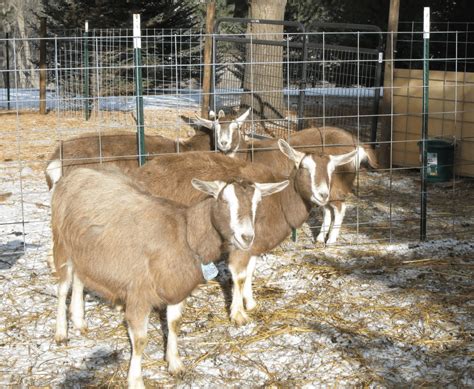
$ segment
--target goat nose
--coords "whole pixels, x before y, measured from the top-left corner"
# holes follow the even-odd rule
[[[227,147],[228,143],[227,141],[221,140],[221,142],[220,142],[222,147],[225,148]]]
[[[245,244],[249,246],[253,242],[254,236],[254,234],[242,234],[242,239]]]

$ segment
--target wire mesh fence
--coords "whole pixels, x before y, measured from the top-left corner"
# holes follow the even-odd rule
[[[408,176],[416,184],[418,177],[413,169],[419,169],[419,145],[421,78],[417,72],[421,62],[416,47],[421,36],[415,23],[399,35],[392,88],[384,90],[380,85],[383,64],[381,42],[394,37],[366,26],[364,31],[353,31],[357,26],[349,26],[343,31],[333,31],[337,26],[320,25],[308,30],[296,24],[281,25],[279,34],[248,33],[249,23],[222,20],[220,29],[208,37],[200,30],[142,30],[142,68],[146,134],[162,134],[174,140],[186,136],[193,130],[183,122],[181,116],[191,118],[199,110],[202,96],[204,39],[211,38],[214,45],[211,108],[234,114],[248,107],[253,109],[243,131],[274,137],[290,138],[295,131],[310,126],[337,126],[350,131],[360,143],[380,143],[380,128],[387,117],[392,133],[391,149],[392,168],[363,176],[356,189],[355,207],[351,211],[344,227],[356,232],[349,241],[356,241],[359,234],[366,236],[376,230],[377,240],[417,239],[419,215],[419,188],[406,182]],[[20,187],[20,204],[24,203],[26,183],[22,176],[29,168],[40,172],[57,141],[90,132],[104,134],[114,131],[134,132],[136,128],[133,41],[131,30],[118,29],[83,31],[56,33],[46,38],[47,56],[47,116],[38,116],[33,112],[38,106],[38,67],[23,69],[21,54],[25,47],[39,48],[39,37],[28,40],[13,38],[1,40],[0,44],[9,49],[10,67],[2,70],[1,108],[8,124],[2,131],[3,168],[10,180],[8,187]],[[435,49],[430,60],[436,70],[432,71],[430,110],[431,136],[455,139],[456,149],[451,182],[429,189],[439,197],[429,216],[435,225],[431,230],[429,237],[442,237],[445,233],[469,235],[472,205],[459,208],[452,205],[473,198],[469,187],[473,169],[471,117],[473,112],[470,32],[467,26],[465,31],[436,31],[431,34]],[[3,225],[24,227],[32,221],[19,214],[23,206],[2,221]],[[392,104],[381,111],[383,94],[391,94]],[[7,103],[6,77],[10,79],[9,98]],[[385,187],[379,191],[373,188],[374,181]],[[408,184],[403,195],[395,188]],[[92,116],[86,121],[84,110],[90,110]],[[320,221],[311,228],[317,231]],[[369,204],[380,204],[378,210]]]
[[[468,30],[432,33],[432,40],[456,45],[455,55],[433,49],[433,67],[430,78],[430,136],[455,139],[454,160],[446,163],[431,159],[430,169],[451,168],[446,181],[428,184],[428,239],[443,240],[422,245],[419,241],[420,219],[420,142],[422,81],[420,56],[414,48],[423,34],[411,25],[407,35],[400,33],[391,79],[393,87],[379,88],[375,77],[379,69],[379,32],[290,30],[272,34],[277,45],[261,43],[262,34],[248,33],[247,24],[210,35],[214,43],[212,108],[234,114],[252,106],[244,131],[291,139],[300,127],[336,125],[352,132],[358,145],[372,141],[373,120],[377,120],[375,146],[382,143],[381,130],[388,122],[391,167],[358,172],[337,245],[322,249],[315,242],[323,220],[316,206],[297,234],[296,242],[287,241],[259,262],[255,294],[261,305],[253,315],[258,322],[239,329],[229,326],[220,286],[212,282],[196,293],[183,322],[183,331],[193,335],[182,339],[190,372],[179,382],[166,373],[161,342],[150,342],[144,360],[147,384],[218,386],[241,384],[268,386],[407,385],[470,385],[472,319],[469,315],[473,244],[447,238],[472,240],[474,228],[473,134],[474,78],[470,65],[472,61]],[[47,115],[39,115],[39,64],[24,68],[24,47],[39,48],[39,38],[0,40],[10,53],[10,67],[2,68],[0,96],[0,266],[2,281],[2,329],[0,338],[6,358],[0,364],[0,384],[75,386],[125,385],[129,343],[119,315],[90,295],[85,296],[89,334],[72,337],[67,347],[53,346],[51,323],[55,321],[53,279],[45,263],[50,246],[50,194],[44,176],[45,167],[58,144],[67,155],[69,140],[77,136],[93,138],[88,155],[105,163],[110,156],[104,154],[106,141],[115,135],[127,140],[128,153],[112,156],[131,158],[138,165],[136,138],[136,97],[131,32],[122,30],[56,32],[47,38]],[[180,142],[195,131],[181,117],[192,117],[201,110],[204,62],[202,52],[206,35],[199,31],[142,31],[145,135],[163,137],[172,152],[184,152]],[[150,337],[160,339],[156,314],[151,320]],[[269,46],[264,58],[253,54],[263,46]],[[81,163],[90,158],[79,154],[74,162]],[[10,80],[9,101],[6,86],[7,74]],[[384,42],[395,36],[382,33]],[[210,305],[211,298],[222,310]],[[381,99],[391,96],[389,105]],[[307,42],[307,58],[302,47]]]

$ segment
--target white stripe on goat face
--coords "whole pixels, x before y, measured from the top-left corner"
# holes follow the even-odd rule
[[[311,193],[312,191],[311,201],[315,203],[319,206],[323,206],[327,204],[329,200],[331,175],[334,170],[334,165],[330,163],[329,158],[326,162],[324,158],[315,158],[318,160],[319,164],[315,161],[313,156],[309,155],[306,155],[301,162],[302,167],[308,170],[311,182]],[[326,167],[324,170],[324,164]]]
[[[217,141],[219,149],[223,152],[227,152],[231,149],[233,140],[234,131],[238,131],[238,124],[234,121],[231,122],[231,123],[223,128],[219,125],[219,131],[216,131],[217,135]]]
[[[253,242],[255,232],[254,231],[254,225],[257,206],[261,199],[261,191],[253,187],[254,192],[252,197],[251,208],[246,204],[241,204],[235,190],[235,186],[232,183],[223,190],[222,197],[229,205],[230,215],[230,225],[233,235],[233,243],[240,249],[247,250]]]

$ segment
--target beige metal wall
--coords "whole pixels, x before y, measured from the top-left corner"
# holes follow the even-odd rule
[[[437,137],[456,138],[457,146],[455,154],[456,174],[474,177],[474,73],[430,71],[429,96],[429,137]],[[395,69],[394,73],[393,108],[393,164],[399,166],[416,167],[420,165],[419,158],[419,152],[417,144],[421,137],[422,87],[422,70]]]

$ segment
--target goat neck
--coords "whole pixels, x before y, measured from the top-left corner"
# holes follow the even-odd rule
[[[307,220],[310,211],[312,207],[312,203],[302,197],[297,188],[296,179],[297,169],[294,168],[289,177],[290,183],[286,189],[280,193],[282,206],[282,210],[289,225],[293,228],[298,228]]]
[[[187,209],[186,215],[187,223],[187,240],[191,249],[199,258],[204,264],[212,262],[219,259],[221,253],[223,242],[219,233],[214,226],[212,219],[212,207],[214,200],[210,198],[209,199],[202,201]]]

